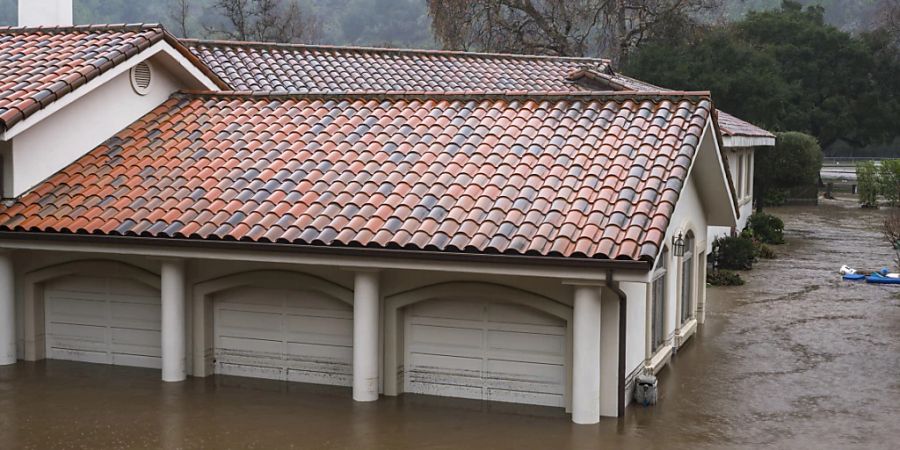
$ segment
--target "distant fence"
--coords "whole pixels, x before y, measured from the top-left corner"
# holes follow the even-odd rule
[[[879,165],[881,161],[896,159],[900,159],[900,158],[887,158],[865,157],[823,157],[823,167],[834,166],[850,166],[855,167],[857,163],[861,162],[872,161]]]
[[[871,161],[878,165],[884,161],[898,159],[900,158],[842,157],[825,157],[823,161],[820,178],[823,185],[829,182],[833,183],[838,186],[844,185],[849,187],[852,192],[855,193],[856,177],[856,167],[858,163]]]

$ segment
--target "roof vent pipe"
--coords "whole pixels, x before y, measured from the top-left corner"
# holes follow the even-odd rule
[[[19,26],[27,27],[46,26],[72,26],[74,13],[73,6],[73,0],[18,0],[18,22]]]

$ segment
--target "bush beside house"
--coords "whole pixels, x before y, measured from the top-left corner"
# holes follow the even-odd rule
[[[810,187],[814,189],[818,182],[823,160],[822,150],[816,138],[807,134],[796,132],[776,133],[776,147],[762,148],[756,150],[754,178],[754,197],[757,203],[757,211],[761,211],[764,206],[773,206],[783,204],[791,192]]]
[[[707,283],[716,286],[731,286],[744,284],[739,274],[732,271],[739,270],[751,270],[754,262],[758,259],[776,259],[777,255],[771,245],[779,245],[784,243],[784,222],[775,215],[759,212],[751,215],[746,229],[738,235],[717,239],[713,244],[713,250],[711,256],[713,267],[707,277]]]
[[[784,243],[783,233],[784,227],[784,222],[776,216],[760,212],[757,212],[749,218],[747,227],[752,234],[752,238],[760,242],[760,244],[770,244],[779,245]]]

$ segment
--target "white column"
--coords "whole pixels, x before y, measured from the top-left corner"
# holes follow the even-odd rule
[[[599,422],[600,416],[600,387],[601,303],[600,288],[596,286],[575,286],[574,303],[573,334],[573,344],[572,421],[578,424],[594,424]]]
[[[603,294],[601,309],[601,349],[600,372],[600,414],[604,417],[618,417],[619,361],[619,318],[620,310],[618,297],[609,291]]]
[[[14,275],[12,258],[10,252],[4,250],[0,250],[0,365],[10,365],[16,363],[16,337],[15,304]]]
[[[162,349],[162,379],[166,382],[177,382],[186,380],[186,360],[185,301],[185,263],[181,260],[163,260],[161,270],[161,289],[162,311],[161,331]]]
[[[354,295],[354,326],[353,349],[353,400],[363,402],[378,400],[378,363],[379,347],[378,343],[379,331],[379,290],[378,273],[371,271],[360,271],[355,274]]]

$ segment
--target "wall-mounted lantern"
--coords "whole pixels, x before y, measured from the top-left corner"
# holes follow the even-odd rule
[[[685,243],[682,232],[677,235],[678,236],[673,236],[672,241],[673,252],[674,256],[679,257],[683,257],[685,250]]]

